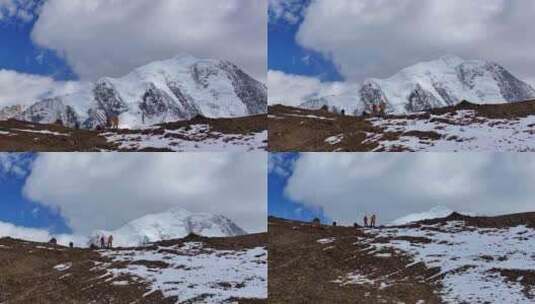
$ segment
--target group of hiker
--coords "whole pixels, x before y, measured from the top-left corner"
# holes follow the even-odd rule
[[[106,118],[106,122],[104,126],[102,125],[97,125],[96,128],[97,130],[112,129],[118,129],[119,127],[119,117],[115,115],[114,116],[110,116]],[[58,118],[54,123],[56,125],[64,127],[65,125],[62,119]],[[79,122],[75,122],[74,128],[76,129],[80,129],[80,125]],[[143,123],[144,121],[144,115],[143,117]]]
[[[373,214],[369,216],[368,215],[364,215],[363,222],[363,227],[368,228],[375,228],[376,226],[377,218],[375,214]],[[321,223],[320,218],[316,217],[312,220],[312,227],[317,228],[321,228]],[[335,220],[332,224],[332,226],[336,227],[337,226],[337,222]],[[353,223],[355,227],[358,227],[357,223]]]
[[[113,244],[113,237],[114,236],[110,235],[106,238],[104,235],[100,237],[100,248],[108,248],[108,249],[112,248]]]
[[[373,214],[368,218],[368,217],[366,214],[363,219],[364,227],[373,228],[377,227],[376,226],[376,216],[377,215]]]
[[[56,245],[57,245],[57,239],[54,237],[49,240],[49,244]],[[69,242],[69,246],[70,248],[74,248],[74,244],[71,240],[71,242]]]
[[[100,248],[105,249],[105,248],[110,249],[113,247],[113,237],[114,236],[110,235],[107,237],[103,235],[102,235],[99,240],[100,242]],[[56,238],[55,239],[54,237],[49,240],[49,244],[56,245],[57,245],[58,242]],[[73,242],[69,242],[69,246],[70,248],[74,248],[74,244]],[[91,244],[91,248],[96,248],[96,246],[95,244]]]

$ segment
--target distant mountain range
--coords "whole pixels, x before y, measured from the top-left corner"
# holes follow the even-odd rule
[[[465,60],[456,56],[445,56],[437,60],[419,63],[404,69],[388,79],[380,79],[372,78],[365,80],[362,84],[353,86],[341,94],[328,96],[311,96],[299,107],[310,109],[318,109],[325,106],[336,112],[343,110],[348,114],[360,115],[365,111],[371,112],[371,105],[375,103],[384,103],[388,113],[397,114],[403,114],[436,108],[455,105],[463,100],[467,100],[474,103],[507,103],[535,99],[535,90],[528,84],[520,80],[499,64],[492,62],[476,60]]]
[[[29,106],[14,105],[0,109],[0,120],[11,118],[39,123],[53,123],[60,119],[65,126],[92,129],[106,124],[107,119],[114,116],[119,116],[119,126],[123,128],[135,128],[160,123],[191,119],[198,115],[213,118],[246,116],[267,113],[267,87],[253,78],[231,62],[212,59],[200,59],[187,55],[180,55],[168,60],[158,61],[139,67],[123,77],[118,78],[104,77],[92,83],[81,84],[80,89],[71,94],[38,100]]]

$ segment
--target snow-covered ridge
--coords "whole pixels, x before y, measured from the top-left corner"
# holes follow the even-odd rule
[[[410,214],[399,218],[391,222],[390,225],[394,226],[398,226],[429,219],[444,218],[448,216],[454,212],[452,210],[444,206],[436,206],[429,210],[423,212]]]
[[[474,103],[507,103],[535,99],[535,91],[531,86],[517,78],[499,64],[492,62],[477,60],[465,60],[456,56],[449,55],[433,61],[423,62],[406,68],[389,78],[385,79],[369,78],[359,85],[342,94],[334,96],[314,96],[300,105],[300,107],[311,109],[319,109],[326,104],[331,110],[338,111],[344,110],[348,114],[360,115],[365,111],[371,112],[371,105],[375,103],[385,103],[387,113],[398,114],[403,114],[436,108],[455,105],[463,100],[467,100]]]
[[[136,219],[113,231],[98,230],[93,232],[90,239],[90,243],[99,246],[99,240],[101,236],[107,236],[112,235],[114,240],[114,246],[129,247],[140,246],[152,242],[185,237],[191,233],[208,237],[223,237],[236,236],[246,234],[246,232],[229,219],[220,215],[214,215],[206,213],[193,213],[181,208],[174,208],[165,212],[146,215],[140,218]]]
[[[123,128],[136,128],[159,123],[190,119],[198,115],[214,118],[246,116],[267,113],[267,89],[265,85],[252,78],[237,66],[228,61],[211,59],[199,59],[189,55],[180,55],[171,59],[153,62],[135,69],[131,73],[119,78],[104,77],[93,83],[84,83],[76,93],[37,101],[26,109],[19,107],[0,109],[0,119],[14,118],[39,123],[52,123],[60,119],[64,125],[72,127],[95,128],[106,124],[108,117],[119,116],[119,126]]]

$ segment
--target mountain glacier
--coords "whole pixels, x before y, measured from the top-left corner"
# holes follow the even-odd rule
[[[123,77],[118,78],[104,77],[92,83],[83,83],[77,91],[70,94],[37,101],[29,107],[20,107],[0,110],[0,119],[12,118],[39,123],[52,123],[60,119],[67,127],[79,127],[92,129],[104,125],[109,117],[118,116],[120,128],[139,128],[159,123],[190,119],[198,115],[214,118],[246,116],[267,113],[267,89],[265,85],[252,78],[237,66],[228,61],[211,59],[199,59],[189,55],[180,55],[171,59],[153,62],[138,68]]]
[[[350,86],[341,94],[333,96],[314,96],[302,103],[300,107],[311,109],[317,109],[326,105],[332,110],[339,111],[344,110],[349,114],[360,115],[365,111],[371,112],[371,105],[375,103],[384,103],[388,113],[397,114],[404,114],[426,110],[439,107],[452,106],[464,100],[476,103],[507,103],[535,99],[535,91],[531,86],[517,78],[503,67],[496,63],[477,60],[465,60],[456,56],[445,56],[437,60],[419,63],[404,69],[388,79],[369,78],[359,85]]]
[[[101,236],[107,237],[112,234],[114,241],[114,246],[138,246],[152,242],[171,239],[182,238],[191,233],[208,237],[221,237],[234,236],[246,234],[246,232],[229,219],[220,215],[214,215],[206,213],[192,213],[182,208],[174,208],[165,212],[146,215],[140,218],[136,219],[113,231],[99,230],[93,232],[90,237],[90,243],[99,246],[99,240]]]

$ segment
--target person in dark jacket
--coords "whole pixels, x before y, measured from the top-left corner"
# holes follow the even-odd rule
[[[364,221],[364,227],[368,227],[368,218],[365,214],[363,221]]]

